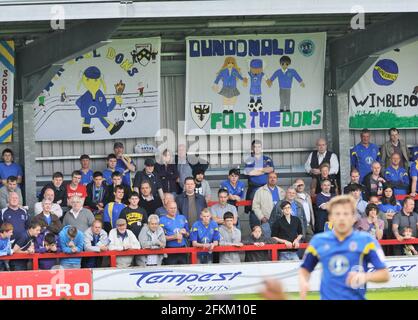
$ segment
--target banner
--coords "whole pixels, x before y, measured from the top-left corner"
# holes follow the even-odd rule
[[[187,37],[186,97],[185,114],[186,123],[185,134],[226,134],[250,132],[260,128],[264,132],[276,132],[317,129],[322,129],[326,38],[326,33],[310,33],[312,34],[256,35],[203,37]]]
[[[399,128],[418,128],[418,41],[397,49],[393,50],[380,56],[376,62],[368,70],[353,87],[350,91],[350,114],[349,125],[351,129],[361,129],[365,128],[374,129],[385,129],[394,127]]]
[[[14,41],[10,40],[11,41],[0,40],[0,97],[1,105],[0,128],[0,143],[7,143],[12,142],[13,122],[14,86],[14,80],[15,68],[14,59],[15,55],[14,48]]]
[[[64,299],[81,300],[92,300],[92,274],[90,269],[55,269],[53,270],[24,271],[4,272],[0,272],[0,300],[60,300]]]
[[[161,38],[146,38],[144,39],[113,40],[108,44],[65,63],[38,97],[34,103],[35,115],[34,119],[35,139],[39,141],[72,140],[91,140],[148,137],[153,137],[160,127],[160,56]]]

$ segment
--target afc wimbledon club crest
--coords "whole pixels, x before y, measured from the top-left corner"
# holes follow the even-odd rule
[[[158,52],[159,51],[154,51],[152,48],[152,44],[137,44],[136,43],[135,48],[131,53],[133,63],[138,63],[145,67],[151,61],[155,62]]]
[[[202,129],[208,121],[210,117],[212,110],[212,104],[210,103],[202,103],[196,102],[198,103],[191,103],[190,108],[191,106],[191,112],[193,121],[195,122],[198,127]]]

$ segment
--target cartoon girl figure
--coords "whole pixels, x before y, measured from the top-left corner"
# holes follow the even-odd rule
[[[247,84],[249,78],[244,78],[240,73],[240,68],[238,68],[236,60],[234,57],[226,57],[223,65],[219,71],[212,87],[215,92],[223,96],[223,113],[233,113],[232,109],[235,105],[237,101],[237,98],[240,93],[237,87],[237,78],[243,81],[244,88]],[[223,84],[222,88],[219,92],[219,88],[218,84],[221,79]]]

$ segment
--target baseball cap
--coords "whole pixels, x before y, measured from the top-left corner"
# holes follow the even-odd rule
[[[89,66],[84,72],[85,77],[91,79],[96,79],[100,78],[101,74],[100,70],[97,67],[93,66]]]
[[[147,158],[144,163],[145,166],[155,166],[155,161],[153,159],[149,158]]]
[[[124,146],[122,142],[115,142],[114,145],[114,149],[119,148],[124,148]]]

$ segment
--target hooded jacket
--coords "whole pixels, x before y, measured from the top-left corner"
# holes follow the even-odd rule
[[[63,253],[71,254],[73,253],[71,249],[68,245],[69,241],[73,241],[77,249],[77,253],[79,253],[83,251],[84,243],[84,238],[83,233],[79,230],[77,230],[77,234],[74,240],[71,240],[69,236],[68,235],[68,229],[72,226],[68,225],[66,225],[59,234],[59,242],[61,249]],[[81,262],[81,258],[65,258],[61,259],[61,264],[80,264]]]

